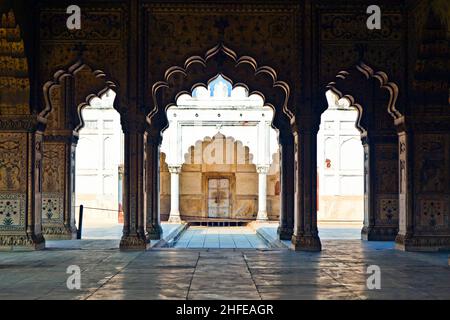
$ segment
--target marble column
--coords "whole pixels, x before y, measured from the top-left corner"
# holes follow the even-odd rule
[[[398,156],[397,137],[386,134],[366,134],[362,139],[364,150],[364,225],[360,235],[363,240],[376,241],[394,241],[398,231]]]
[[[171,208],[168,222],[173,223],[180,223],[181,221],[180,213],[179,208],[179,177],[181,170],[181,166],[179,165],[172,166],[174,165],[170,166],[169,167],[169,171],[171,175]]]
[[[258,208],[257,221],[266,221],[268,220],[267,209],[267,175],[269,168],[269,166],[265,165],[261,165],[257,167],[257,171],[259,175],[258,194]]]
[[[147,236],[149,240],[157,240],[161,238],[162,233],[162,229],[160,221],[160,163],[159,159],[160,155],[161,136],[159,132],[155,134],[148,133],[146,137],[146,212],[147,210],[146,226]]]
[[[398,132],[399,138],[399,230],[395,240],[397,249],[404,250],[414,249],[415,242],[414,239],[414,225],[413,202],[414,204],[412,187],[413,169],[414,165],[412,160],[414,156],[412,148],[413,144],[413,137],[412,133],[406,131],[405,129]]]
[[[124,138],[125,146],[124,169],[124,220],[123,235],[121,239],[120,246],[120,250],[145,250],[148,243],[144,228],[144,136],[144,126],[145,124],[133,119],[127,119],[127,121],[123,121]]]
[[[2,120],[0,124],[0,162],[2,170],[0,182],[0,251],[19,250],[37,250],[45,248],[45,240],[42,234],[41,222],[42,208],[42,182],[43,130],[45,125],[41,118],[32,115],[22,116],[12,116],[2,115]]]
[[[317,221],[317,165],[316,167],[317,159],[317,140],[318,124],[313,126],[313,119],[304,118],[301,125],[294,125],[295,157],[295,200],[294,233],[292,237],[292,249],[300,251],[321,251],[321,242],[318,234]]]
[[[280,136],[280,175],[281,179],[280,208],[280,224],[278,230],[278,234],[281,240],[291,240],[293,234],[294,220],[294,144],[294,140],[292,134],[287,136]]]
[[[42,196],[42,229],[44,237],[48,240],[65,240],[76,239],[77,229],[75,225],[75,217],[76,213],[75,200],[75,155],[78,138],[78,134],[74,134],[72,130],[67,130],[56,133],[48,134],[44,134],[43,159]]]

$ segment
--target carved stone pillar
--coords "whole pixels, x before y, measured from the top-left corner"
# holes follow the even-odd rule
[[[400,216],[399,231],[396,241],[396,247],[401,250],[414,251],[427,251],[450,250],[450,116],[449,99],[450,49],[446,24],[436,16],[434,10],[429,10],[417,56],[409,94],[409,109],[405,116],[396,120],[397,130],[399,137],[399,154]]]
[[[124,160],[124,222],[123,235],[120,244],[121,250],[145,250],[148,243],[145,232],[144,207],[144,123],[134,119],[127,119],[123,121],[125,147]]]
[[[266,221],[268,220],[267,209],[267,174],[269,170],[269,166],[265,165],[259,165],[261,166],[257,166],[257,171],[259,176],[258,191],[258,206],[257,221]]]
[[[42,171],[42,151],[43,138],[42,134],[43,126],[42,119],[35,116],[23,116],[17,117],[2,115],[0,126],[0,250],[36,250],[45,248],[45,241],[41,231]]]
[[[295,201],[294,208],[295,212],[294,219],[294,233],[292,237],[292,249],[304,251],[321,251],[321,242],[318,234],[317,221],[317,171],[316,164],[317,160],[316,155],[318,126],[312,126],[312,120],[303,119],[304,121],[299,125],[294,125],[295,159]]]
[[[361,234],[362,240],[383,241],[393,241],[397,235],[398,229],[398,159],[397,142],[398,138],[396,136],[370,135],[363,136],[364,156],[364,225]]]
[[[413,153],[411,152],[413,148],[412,146],[413,135],[405,130],[401,130],[399,133],[399,231],[395,240],[397,249],[406,250],[409,248],[412,241],[414,228],[413,199],[412,181],[413,173],[413,167],[412,163]]]
[[[55,240],[76,239],[76,235],[75,216],[76,212],[75,203],[75,155],[77,138],[71,130],[56,132],[54,131],[49,134],[44,134],[43,181],[42,206],[42,223],[44,238]]]
[[[278,233],[281,240],[290,240],[292,239],[294,224],[294,204],[295,200],[294,193],[294,161],[295,163],[294,154],[294,140],[292,136],[284,137],[280,137],[280,165],[281,189],[280,197],[281,195],[280,218],[280,225],[278,229]]]
[[[443,131],[450,126],[450,117],[437,117],[433,119],[418,119],[416,124],[412,118],[408,128],[404,123],[405,119],[399,119],[399,227],[399,231],[395,240],[397,249],[408,251],[433,251],[450,249],[450,227],[449,222],[450,192],[448,186],[450,178],[448,145],[450,145],[450,134]]]
[[[160,239],[162,232],[160,221],[160,163],[159,159],[160,153],[161,137],[159,133],[157,134],[147,134],[146,141],[146,201],[147,211],[146,230],[148,239],[152,240],[156,240]]]
[[[171,223],[180,223],[181,221],[180,213],[179,208],[179,196],[180,198],[179,191],[180,186],[179,183],[179,178],[181,170],[181,166],[168,166],[171,177],[171,207],[170,211],[169,220],[167,220]]]

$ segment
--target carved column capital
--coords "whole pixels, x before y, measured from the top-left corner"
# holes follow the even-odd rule
[[[261,174],[267,174],[269,170],[269,165],[258,165],[256,168],[258,173]]]
[[[168,169],[171,174],[179,174],[181,171],[182,166],[180,165],[170,165],[169,164]]]

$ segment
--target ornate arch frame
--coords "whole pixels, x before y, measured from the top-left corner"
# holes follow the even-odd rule
[[[85,62],[81,58],[65,69],[60,69],[54,73],[54,76],[52,80],[46,82],[43,87],[44,109],[40,112],[40,116],[47,119],[49,115],[54,108],[51,99],[51,90],[55,87],[61,86],[65,78],[74,78],[78,72],[87,67],[91,70],[94,78],[101,79],[105,82],[105,86],[97,92],[91,93],[86,96],[85,100],[76,106],[78,119],[78,125],[75,126],[74,131],[77,132],[84,127],[84,120],[82,116],[82,110],[87,106],[88,106],[93,98],[101,98],[108,90],[114,90],[118,88],[116,82],[109,78],[104,71],[96,68]],[[114,104],[114,108],[121,114],[123,114],[117,105],[118,100],[116,97]]]
[[[38,115],[48,121],[50,113],[56,109],[51,97],[52,89],[57,87],[64,88],[65,84],[64,79],[75,78],[80,71],[87,69],[89,74],[94,80],[92,87],[97,88],[102,87],[98,91],[89,93],[85,96],[85,92],[79,92],[81,97],[76,97],[82,102],[76,101],[74,105],[68,105],[66,101],[66,108],[70,108],[66,113],[65,117],[76,114],[76,122],[70,125],[65,121],[61,131],[44,133],[44,154],[57,146],[58,150],[57,156],[53,161],[60,162],[61,170],[58,171],[58,178],[62,184],[62,189],[49,190],[45,192],[50,200],[56,199],[64,209],[60,215],[63,216],[63,221],[47,221],[48,224],[44,226],[48,231],[44,235],[50,239],[72,239],[76,233],[75,218],[75,212],[73,200],[75,181],[75,152],[78,139],[78,131],[83,128],[85,123],[82,114],[83,109],[88,106],[93,98],[101,98],[107,91],[112,90],[116,91],[118,87],[114,80],[109,79],[105,72],[93,67],[80,58],[66,68],[57,70],[54,74],[53,79],[45,83],[42,88],[44,108]],[[74,86],[70,86],[65,94],[68,94],[70,99],[76,95]],[[117,96],[114,103],[114,108],[122,116],[119,109]],[[96,91],[90,87],[83,91]],[[51,161],[50,157],[45,161]]]
[[[294,98],[288,83],[279,79],[276,70],[269,66],[259,66],[256,60],[249,56],[240,56],[234,51],[222,43],[220,43],[208,50],[204,56],[195,55],[186,59],[182,65],[169,67],[165,72],[163,79],[154,83],[150,89],[152,106],[146,110],[148,130],[154,134],[156,143],[160,142],[161,132],[168,126],[167,113],[168,108],[175,105],[178,97],[183,94],[190,94],[196,88],[200,86],[206,87],[209,82],[220,74],[231,82],[233,88],[240,86],[245,87],[250,95],[257,94],[262,97],[265,105],[271,107],[274,111],[272,126],[279,130],[279,136],[291,137],[287,139],[280,139],[280,145],[287,141],[293,141],[293,135],[291,124],[295,114],[291,105]],[[151,204],[152,212],[147,217],[147,231],[151,234],[157,234],[160,213],[157,204]],[[158,158],[155,153],[159,153],[159,148],[152,143],[151,147],[147,148],[147,156],[148,162],[154,161]],[[147,183],[158,185],[159,171],[150,175]],[[159,185],[152,192],[152,198],[156,199],[159,195]],[[293,155],[283,162],[292,161],[290,168],[294,168],[294,159]],[[284,175],[293,179],[294,175],[286,171]],[[292,190],[286,193],[294,194]],[[176,82],[181,78],[182,82]],[[231,81],[231,77],[237,81]]]
[[[232,89],[239,87],[242,87],[246,89],[248,93],[248,98],[252,95],[258,95],[263,101],[262,106],[270,107],[273,111],[273,115],[271,123],[271,127],[278,130],[278,126],[274,125],[275,111],[276,113],[275,106],[271,103],[267,103],[264,95],[261,91],[255,90],[251,92],[249,88],[246,84],[240,82],[234,83],[230,78],[223,74],[219,73],[210,79],[206,83],[196,83],[192,88],[190,92],[186,91],[182,91],[178,93],[175,97],[175,101],[178,101],[178,98],[185,94],[191,97],[195,89],[201,87],[208,89],[210,83],[212,82],[220,76],[221,76],[232,85]],[[166,113],[170,108],[177,106],[177,103],[171,102],[164,108]],[[165,126],[162,131],[164,131],[169,126]]]
[[[398,230],[398,224],[395,226],[395,219],[391,220],[385,220],[381,208],[381,203],[391,203],[392,208],[396,207],[394,203],[398,197],[398,190],[396,191],[384,188],[380,189],[377,185],[385,186],[383,174],[379,175],[381,169],[383,171],[390,170],[394,171],[398,161],[386,162],[383,164],[379,162],[380,156],[371,156],[372,153],[392,152],[393,155],[398,148],[398,140],[395,130],[390,134],[381,138],[371,139],[369,136],[371,130],[377,131],[381,129],[365,127],[362,123],[363,115],[365,107],[354,99],[353,93],[344,93],[341,88],[347,79],[348,82],[352,72],[356,72],[366,80],[375,80],[379,83],[379,88],[388,92],[387,109],[382,112],[386,112],[392,117],[392,128],[396,128],[396,122],[403,117],[402,113],[397,109],[396,104],[399,92],[398,86],[393,82],[389,81],[388,75],[382,71],[374,71],[374,69],[364,62],[361,61],[354,66],[352,71],[341,71],[336,75],[336,79],[328,84],[326,88],[336,94],[339,99],[344,98],[358,111],[356,126],[360,132],[364,148],[364,192],[365,194],[364,199],[365,203],[364,208],[364,226],[361,232],[362,238],[366,240],[393,241]]]
[[[392,117],[394,122],[403,116],[396,107],[396,104],[398,97],[399,90],[397,84],[390,82],[386,73],[382,71],[376,71],[364,62],[362,60],[354,66],[367,80],[374,79],[379,80],[380,88],[386,90],[389,94],[389,100],[387,106],[387,111]],[[346,80],[350,75],[350,71],[344,71],[346,70],[338,72],[334,81],[328,83],[326,89],[331,91],[337,95],[339,99],[344,98],[349,102],[351,107],[353,107],[358,111],[358,115],[356,123],[357,128],[363,136],[367,135],[367,128],[362,127],[361,121],[363,116],[364,108],[360,103],[358,103],[352,95],[348,93],[343,93],[338,87],[338,83]]]
[[[290,87],[287,82],[278,79],[278,74],[271,66],[259,66],[256,60],[249,56],[240,56],[234,51],[221,43],[208,50],[203,58],[198,55],[192,56],[185,60],[182,66],[173,66],[167,69],[164,75],[164,79],[156,82],[152,86],[150,91],[153,105],[147,112],[147,120],[150,124],[154,123],[153,119],[162,116],[164,124],[160,129],[164,129],[167,125],[167,119],[165,114],[168,108],[176,104],[177,98],[183,94],[190,94],[197,87],[202,86],[206,87],[208,83],[220,74],[225,78],[232,83],[232,87],[243,86],[248,90],[249,95],[256,94],[260,95],[264,101],[264,105],[270,106],[274,111],[274,117],[273,126],[279,129],[284,125],[278,124],[283,121],[285,127],[295,115],[290,106],[291,92]],[[236,75],[240,72],[245,72],[245,68],[249,68],[251,71],[248,75],[254,77],[256,80],[246,79],[242,79],[245,77],[238,77],[238,81],[234,82],[231,80],[230,76]],[[266,89],[273,91],[264,93],[263,90],[255,90],[258,85],[257,80],[263,81],[266,76],[271,84]],[[186,80],[182,85],[176,88],[173,84],[174,79],[179,76]],[[194,76],[191,69],[199,67],[205,72],[200,76]],[[218,67],[212,70],[207,70],[214,62]],[[223,68],[225,61],[230,63],[227,69]],[[281,97],[273,100],[268,97],[279,97],[281,92]]]

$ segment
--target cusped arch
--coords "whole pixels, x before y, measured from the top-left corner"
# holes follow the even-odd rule
[[[290,105],[291,94],[290,87],[286,82],[278,79],[277,73],[271,66],[259,66],[255,59],[249,56],[238,56],[235,52],[221,43],[206,52],[205,57],[197,56],[188,57],[182,66],[172,66],[165,72],[164,79],[155,83],[151,86],[152,107],[147,110],[148,122],[153,123],[163,123],[161,129],[167,125],[166,109],[175,104],[178,97],[183,94],[189,94],[198,86],[205,86],[215,77],[220,74],[232,83],[232,87],[243,86],[248,90],[249,95],[258,94],[263,98],[264,104],[273,108],[275,112],[274,125],[279,128],[282,124],[288,124],[294,114]],[[160,121],[155,121],[156,117]]]
[[[356,127],[362,134],[367,133],[367,129],[362,123],[364,108],[359,100],[364,100],[360,97],[367,93],[360,88],[354,88],[355,83],[359,83],[360,87],[366,84],[354,80],[353,77],[357,77],[362,78],[362,81],[375,80],[378,82],[380,89],[386,90],[388,94],[388,98],[386,112],[392,117],[393,121],[397,120],[403,116],[396,106],[399,90],[397,84],[390,81],[386,73],[382,71],[376,71],[365,63],[361,61],[348,71],[345,70],[338,72],[334,81],[330,82],[326,87],[327,90],[331,90],[339,99],[343,98],[349,102],[350,106],[354,108],[358,111],[358,115],[356,123]]]
[[[250,152],[250,148],[240,141],[230,136],[226,136],[221,133],[218,133],[212,137],[206,136],[201,140],[197,140],[194,145],[192,145],[188,148],[188,152],[184,154],[184,164],[201,164],[205,162],[206,153],[208,152],[208,147],[213,146],[218,141],[220,145],[220,151],[225,152],[220,155],[214,155],[218,158],[215,158],[225,162],[219,164],[232,164],[253,165],[254,155]],[[227,161],[232,161],[232,163],[227,163]]]
[[[55,109],[51,97],[51,93],[54,88],[63,86],[66,79],[76,79],[79,74],[84,72],[91,77],[87,82],[83,84],[82,88],[73,88],[71,93],[74,98],[74,104],[76,108],[75,112],[77,116],[77,121],[72,129],[77,132],[84,127],[84,121],[82,115],[82,110],[91,103],[92,99],[96,98],[100,98],[110,90],[112,90],[117,93],[118,86],[116,82],[109,78],[104,71],[95,68],[80,59],[66,68],[56,71],[52,80],[47,81],[43,86],[43,90],[44,108],[39,115],[44,118],[48,118],[49,114]],[[120,114],[121,112],[118,106],[117,99],[115,99],[114,107]]]

